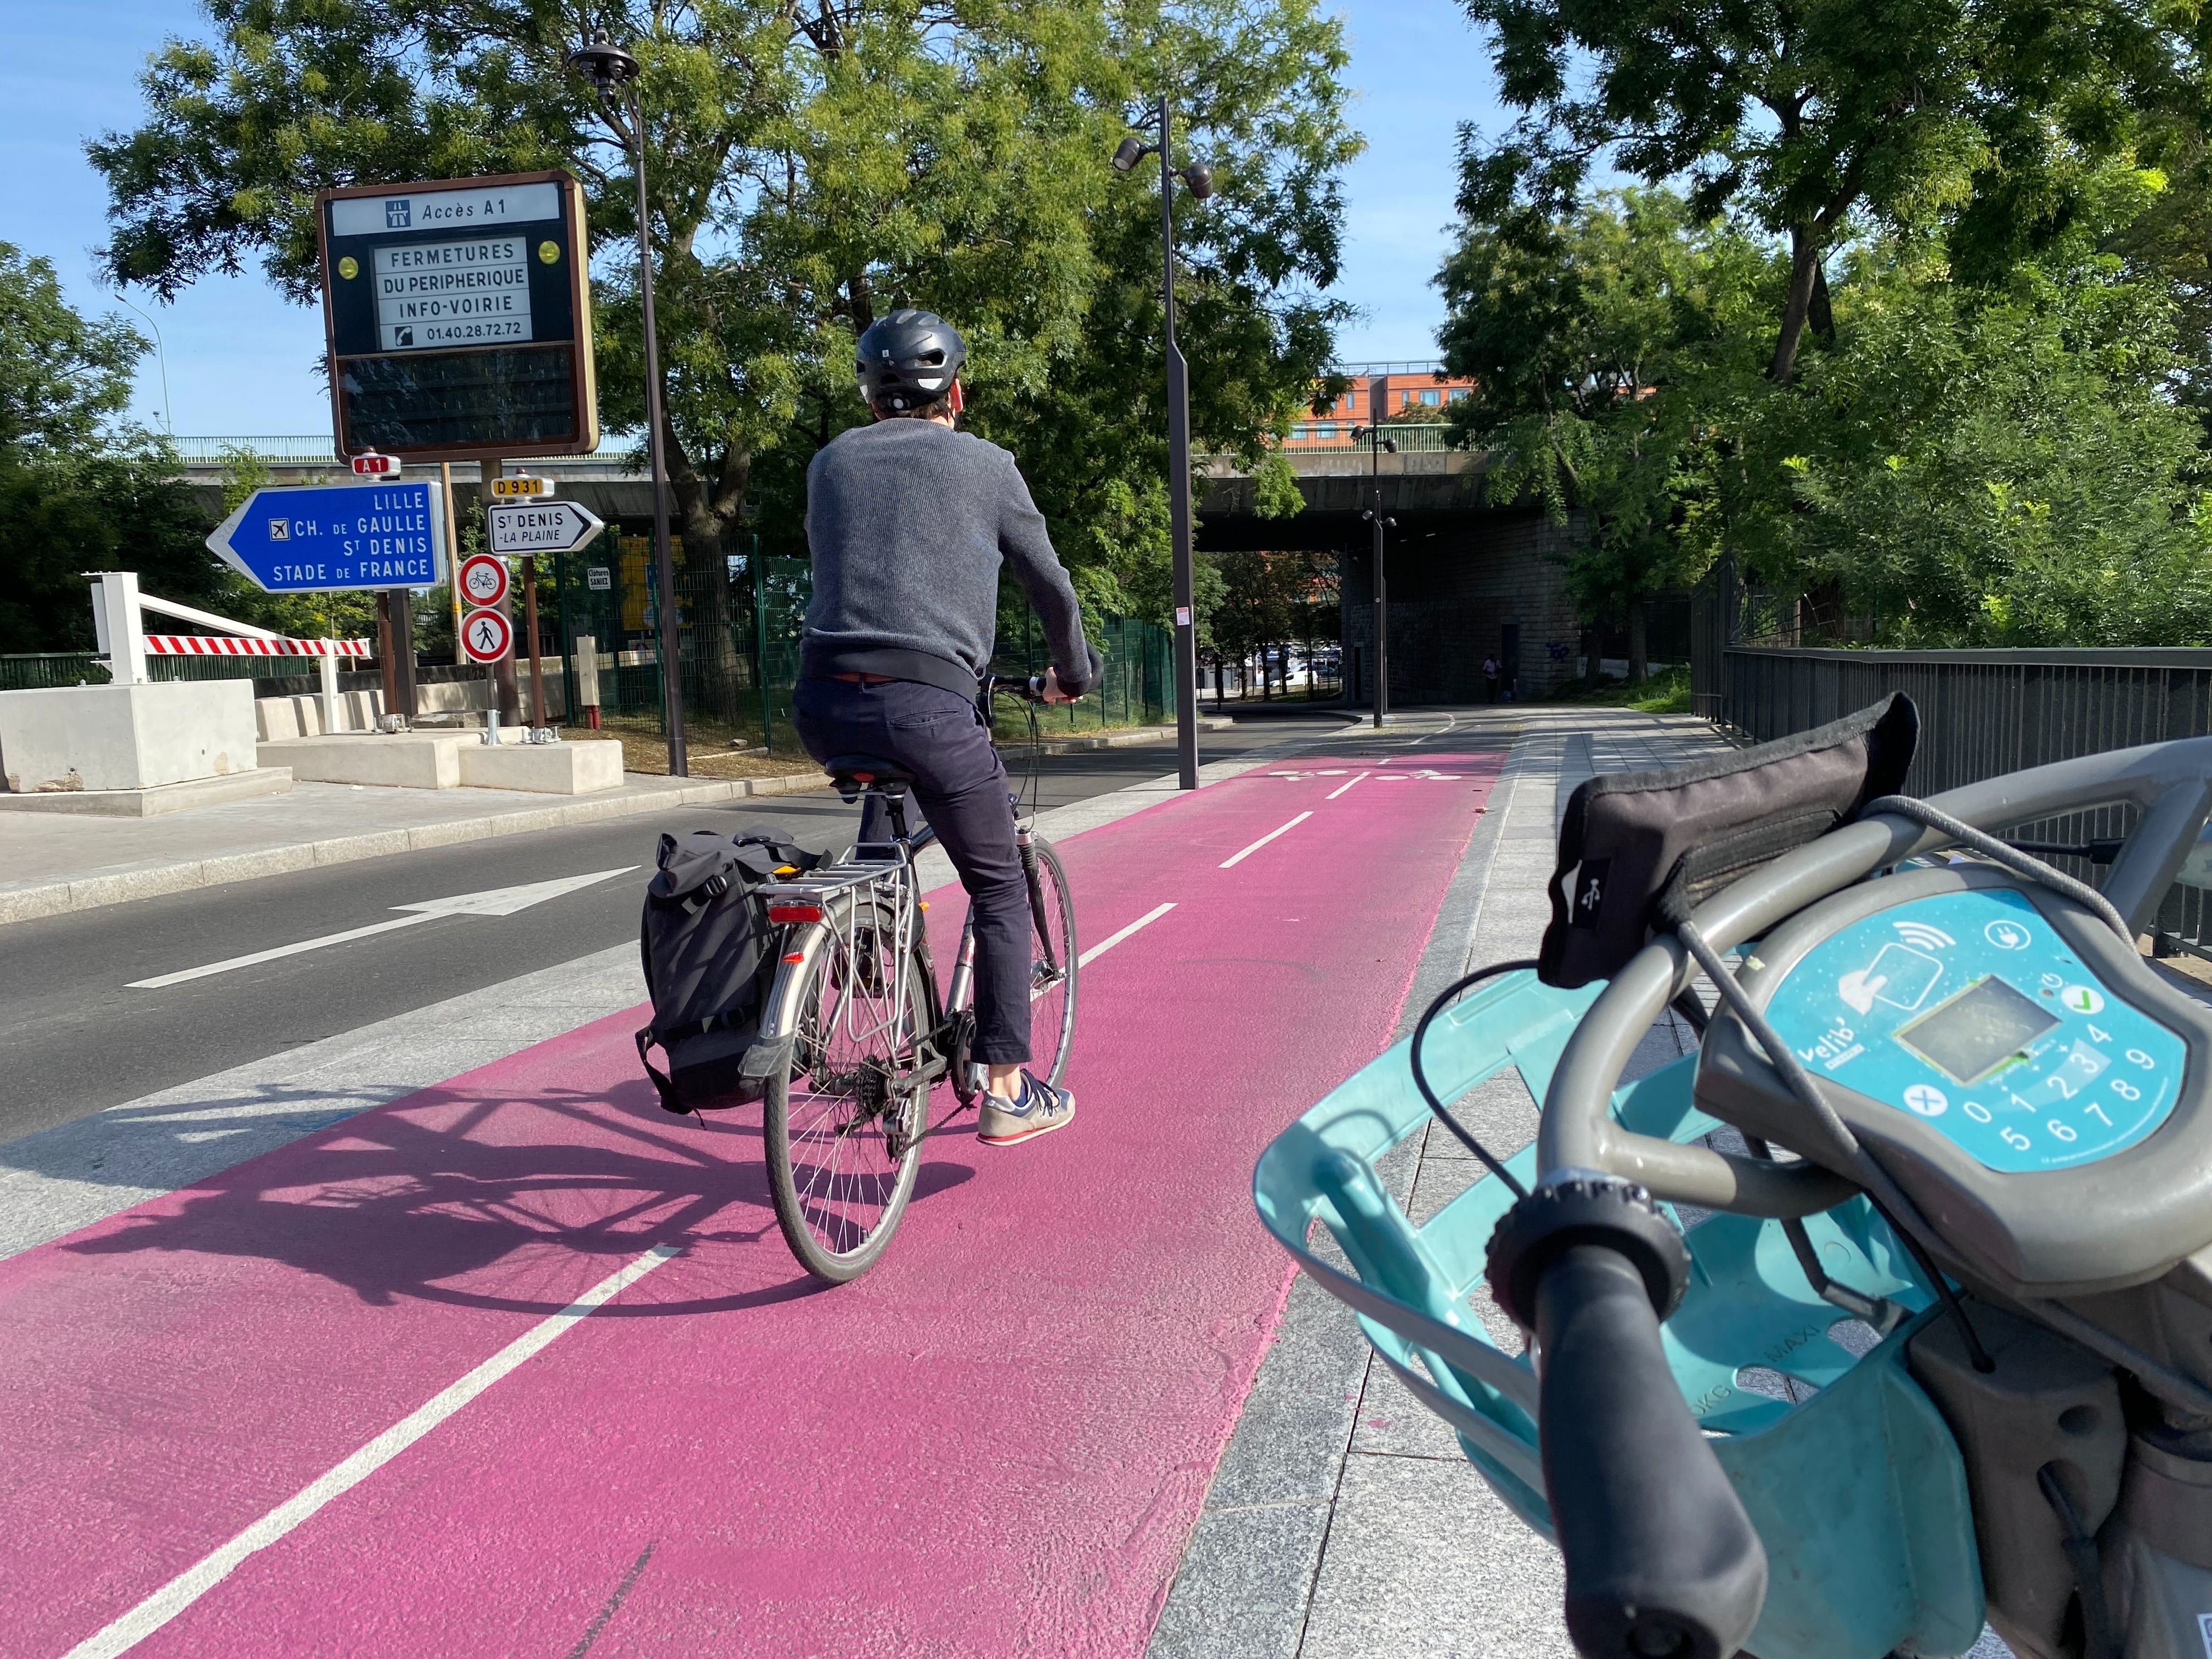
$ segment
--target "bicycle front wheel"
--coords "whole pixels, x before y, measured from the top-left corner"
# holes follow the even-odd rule
[[[896,951],[895,919],[884,907],[868,905],[857,918],[827,921],[781,1012],[795,1041],[788,1073],[769,1079],[764,1099],[764,1143],[771,1194],[780,1228],[794,1256],[807,1271],[830,1283],[848,1282],[872,1266],[890,1243],[915,1184],[927,1121],[927,1091],[912,1079],[927,1005],[920,967],[911,953]]]
[[[1060,858],[1050,843],[1037,838],[1022,851],[1032,916],[1031,1024],[1032,1069],[1056,1088],[1066,1073],[1074,1036],[1079,961],[1073,896]]]

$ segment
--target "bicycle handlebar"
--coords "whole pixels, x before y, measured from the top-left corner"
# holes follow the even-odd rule
[[[1728,1659],[1748,1637],[1763,1604],[1767,1573],[1765,1553],[1735,1492],[1685,1404],[1662,1352],[1659,1322],[1635,1267],[1620,1253],[1595,1242],[1566,1248],[1536,1281],[1535,1310],[1542,1361],[1538,1413],[1545,1480],[1565,1568],[1565,1620],[1578,1652],[1590,1659]]]
[[[1018,677],[992,674],[985,677],[986,691],[991,695],[1005,694],[1018,697],[1024,701],[1040,703],[1043,702],[1043,676]]]
[[[1498,1302],[1537,1337],[1539,1360],[1539,1431],[1545,1486],[1565,1567],[1565,1620],[1577,1651],[1587,1659],[1728,1659],[1750,1634],[1763,1607],[1768,1566],[1761,1541],[1676,1384],[1661,1343],[1660,1320],[1678,1304],[1688,1275],[1687,1249],[1643,1190],[1613,1178],[1579,1174],[1553,1180],[1516,1205],[1493,1233],[1488,1278]]]

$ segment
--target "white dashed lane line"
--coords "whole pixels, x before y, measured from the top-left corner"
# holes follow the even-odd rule
[[[328,1504],[369,1476],[605,1304],[678,1254],[677,1246],[659,1245],[638,1256],[471,1370],[287,1501],[102,1630],[72,1649],[65,1659],[114,1659],[153,1634],[218,1584],[251,1555],[282,1540]]]
[[[1224,869],[1234,867],[1246,858],[1313,816],[1312,811],[1302,811],[1287,823],[1249,845],[1223,862],[1218,867]]]
[[[1087,966],[1097,957],[1176,908],[1174,902],[1161,904],[1082,953],[1078,959],[1079,967]]]

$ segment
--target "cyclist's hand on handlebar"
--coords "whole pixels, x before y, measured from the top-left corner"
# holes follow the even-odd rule
[[[1048,668],[1045,673],[1032,684],[1036,686],[1038,700],[1048,704],[1070,702],[1077,700],[1076,696],[1061,689],[1054,669]]]

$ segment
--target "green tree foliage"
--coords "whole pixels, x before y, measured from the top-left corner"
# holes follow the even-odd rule
[[[784,0],[714,0],[685,8],[597,9],[592,17],[640,58],[673,490],[688,559],[714,571],[751,500],[770,551],[794,538],[806,458],[863,412],[850,384],[852,341],[882,309],[921,303],[952,318],[969,337],[972,426],[1017,452],[1093,604],[1164,615],[1158,200],[1143,177],[1123,181],[1104,164],[1148,91],[1174,89],[1182,152],[1212,164],[1218,195],[1183,218],[1179,284],[1197,447],[1250,453],[1285,422],[1328,359],[1337,309],[1318,295],[1335,276],[1340,213],[1336,173],[1358,148],[1343,119],[1341,29],[1313,0],[1140,0],[1105,9],[1078,0],[855,0],[793,7]],[[146,124],[91,147],[113,194],[113,274],[172,295],[203,272],[258,263],[283,291],[305,301],[316,289],[313,195],[318,187],[565,166],[586,181],[595,239],[600,385],[611,427],[635,429],[643,419],[633,175],[605,115],[562,64],[578,40],[576,15],[517,0],[211,1],[212,42],[172,42],[145,75]]]
[[[2137,259],[2100,250],[2160,204],[2158,177],[2115,167],[2099,182],[2096,212],[1998,283],[1960,282],[1934,243],[1893,234],[1861,238],[1844,251],[1829,333],[1787,385],[1765,373],[1771,303],[1790,279],[1790,248],[1778,238],[1695,214],[1668,191],[1628,191],[1553,220],[1473,227],[1445,269],[1448,361],[1482,384],[1455,415],[1462,441],[1491,447],[1493,499],[1534,498],[1576,526],[1572,580],[1591,614],[1634,622],[1642,597],[1692,580],[1722,551],[1793,611],[1801,594],[1879,641],[1927,646],[2191,644],[2212,641],[2212,525],[2201,427],[2173,392],[2187,381],[2187,307]]]
[[[1785,243],[1789,276],[1778,298],[1768,374],[1790,379],[1806,329],[1827,331],[1826,258],[1847,236],[1854,215],[1888,232],[1942,226],[1962,272],[1985,276],[2051,241],[2080,218],[2100,159],[2120,153],[2142,127],[2144,113],[2184,100],[2194,54],[2195,8],[2167,14],[2125,0],[2051,6],[2039,0],[1728,0],[1717,6],[1684,7],[1668,0],[1464,0],[1471,16],[1492,33],[1504,99],[1522,114],[1501,142],[1485,146],[1468,128],[1462,205],[1477,223],[1553,220],[1573,211],[1592,167],[1610,166],[1655,185],[1686,179],[1693,217],[1731,211]]]
[[[1879,248],[1859,258],[1837,292],[1838,348],[1808,362],[1803,397],[1778,398],[1759,409],[1743,434],[1747,471],[1766,483],[1760,500],[1737,513],[1738,540],[1753,571],[1775,574],[1790,590],[1832,591],[1894,644],[1985,646],[2201,644],[2212,641],[2212,500],[2205,495],[2202,428],[2169,394],[2178,357],[2172,303],[2155,289],[2129,281],[2111,257],[2024,267],[2001,289],[1965,288],[1881,259]]]
[[[186,601],[209,602],[222,591],[215,561],[202,546],[205,520],[176,478],[174,458],[163,442],[125,422],[133,370],[148,343],[119,318],[87,319],[68,306],[51,264],[0,241],[0,652],[89,650],[94,638],[86,570],[137,569],[148,590]]]
[[[1696,223],[1679,195],[1648,189],[1609,196],[1558,221],[1513,220],[1469,229],[1438,276],[1450,313],[1439,335],[1448,368],[1477,384],[1450,411],[1455,440],[1491,452],[1485,487],[1492,501],[1534,497],[1558,520],[1575,518],[1578,550],[1571,572],[1578,599],[1590,617],[1630,625],[1632,678],[1643,678],[1644,602],[1650,593],[1695,580],[1711,550],[1678,533],[1683,475],[1714,403],[1741,392],[1765,301],[1784,279],[1773,255],[1718,223]]]

